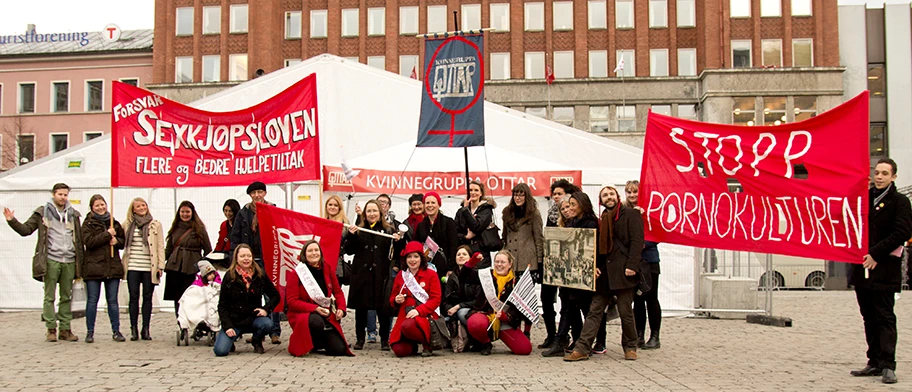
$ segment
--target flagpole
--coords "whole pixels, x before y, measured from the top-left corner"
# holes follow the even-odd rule
[[[468,151],[467,146],[463,146],[464,152],[465,170],[465,174],[466,182],[465,180],[466,192],[466,197],[469,198],[470,196],[469,188],[470,176],[469,168]],[[455,32],[458,33],[459,31],[458,12],[454,10],[453,12],[453,16]]]
[[[110,189],[110,197],[109,212],[110,218],[109,222],[110,226],[108,226],[112,229],[114,228],[113,221],[114,215],[113,211],[114,193],[114,189],[112,186]],[[110,256],[113,258],[115,255],[115,249],[114,245],[110,245]],[[116,238],[115,234],[112,238]],[[92,206],[89,206],[91,211]]]

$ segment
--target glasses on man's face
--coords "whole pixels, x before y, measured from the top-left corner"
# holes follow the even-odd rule
[[[389,201],[382,200],[378,200],[378,203],[382,205],[388,205],[390,204]]]

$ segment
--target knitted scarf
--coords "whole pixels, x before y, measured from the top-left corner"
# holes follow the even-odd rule
[[[236,271],[241,278],[245,285],[247,290],[252,293],[253,289],[251,288],[252,278],[252,270],[245,269],[238,265],[236,268]]]
[[[614,222],[618,217],[622,207],[619,203],[614,209],[606,209],[601,215],[599,223],[599,231],[598,254],[601,255],[606,255],[610,253],[613,247],[613,230]]]
[[[498,275],[492,268],[492,274],[495,278],[498,298],[500,297],[507,283],[513,280],[516,277],[511,269],[506,276]],[[498,339],[500,328],[501,330],[501,322],[496,313],[499,309],[494,309],[494,313],[489,314],[488,319],[489,323],[493,323],[492,329],[494,336],[494,340]]]

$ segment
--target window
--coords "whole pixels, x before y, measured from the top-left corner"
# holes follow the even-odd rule
[[[668,49],[651,49],[650,52],[650,76],[668,76]]]
[[[355,8],[356,9],[342,9],[342,37],[351,37],[358,36],[359,32],[359,9]]]
[[[872,96],[881,97],[885,97],[885,71],[884,64],[868,64],[868,89]]]
[[[761,7],[761,17],[781,17],[781,0],[761,0],[760,9]]]
[[[427,33],[438,33],[447,31],[447,5],[438,5],[436,6],[427,6]]]
[[[616,0],[616,28],[621,29],[630,29],[634,28],[634,7],[633,0]]]
[[[698,120],[695,105],[687,104],[682,104],[684,105],[678,104],[678,112],[677,117],[685,119]]]
[[[103,89],[104,81],[86,81],[86,111],[99,111],[103,110]]]
[[[69,82],[54,82],[52,85],[52,92],[53,96],[52,107],[52,112],[68,112],[68,108]]]
[[[677,26],[680,27],[695,27],[695,0],[677,0],[676,4]]]
[[[217,6],[208,6],[203,8],[203,34],[219,34],[221,21],[220,20],[220,15],[221,7]]]
[[[303,61],[300,59],[285,59],[284,62],[284,67],[290,67],[301,63]]]
[[[732,56],[732,68],[748,68],[752,67],[751,50],[751,40],[731,40]]]
[[[193,19],[194,9],[191,7],[183,7],[181,8],[177,8],[176,17],[176,35],[180,36],[193,34]]]
[[[570,1],[561,1],[557,2],[553,2],[552,8],[553,14],[553,27],[554,31],[573,30],[573,3]]]
[[[887,134],[886,124],[882,123],[872,123],[870,126],[870,131],[869,135],[870,139],[870,147],[871,167],[873,168],[879,158],[888,157]]]
[[[786,110],[786,105],[787,101],[786,97],[764,97],[763,100],[764,107],[763,111],[764,115],[764,125],[770,126],[771,125],[780,125],[787,121]]]
[[[762,61],[762,65],[780,67],[782,66],[782,40],[762,40],[761,43],[763,54]]]
[[[545,57],[543,52],[527,52],[525,55],[525,79],[542,79],[545,77],[544,68]]]
[[[104,134],[101,132],[85,132],[84,135],[84,142],[87,142],[93,140],[102,136]]]
[[[795,121],[804,121],[817,115],[816,97],[812,96],[796,96],[794,99],[794,107]]]
[[[731,0],[730,5],[730,16],[733,18],[750,18],[751,0]]]
[[[327,38],[327,10],[311,10],[310,29],[310,38]]]
[[[554,77],[558,79],[567,78],[574,78],[574,51],[556,51],[554,54]]]
[[[552,121],[568,126],[572,127],[574,118],[574,107],[554,107],[553,112]]]
[[[617,106],[617,123],[618,125],[617,132],[627,133],[636,132],[636,107],[631,105],[626,106]]]
[[[176,57],[175,60],[175,83],[189,83],[193,81],[193,61],[192,57]]]
[[[525,108],[525,113],[536,117],[543,118],[547,118],[547,108],[543,107],[529,107]]]
[[[229,56],[229,81],[243,81],[248,80],[248,58],[247,54],[233,54]]]
[[[652,105],[650,110],[654,113],[660,114],[668,116],[671,116],[671,105]]]
[[[793,49],[792,54],[794,67],[813,67],[813,39],[793,39]]]
[[[609,131],[610,123],[609,107],[605,106],[590,106],[589,113],[589,131],[593,133],[601,133]]]
[[[539,31],[544,30],[544,3],[524,3],[524,22],[526,31]]]
[[[617,62],[618,66],[623,68],[617,71],[617,76],[635,76],[635,50],[618,50],[617,53]],[[623,61],[623,64],[620,63]]]
[[[216,82],[220,81],[220,55],[208,55],[206,56],[202,56],[202,65],[203,69],[202,78],[202,82]]]
[[[19,113],[35,113],[35,83],[20,83],[19,86]]]
[[[64,150],[68,147],[68,134],[51,134],[50,147],[50,153],[52,154]]]
[[[34,160],[34,154],[35,144],[34,135],[18,135],[19,160],[19,164],[23,164],[28,163]]]
[[[300,11],[285,12],[285,39],[298,39],[302,38],[302,12]]]
[[[121,79],[120,81],[123,83],[136,87],[138,87],[138,79],[134,78],[130,78],[126,79]]]
[[[367,61],[367,65],[370,66],[384,70],[385,70],[385,56],[368,56]]]
[[[607,51],[589,51],[589,77],[608,77],[608,62]]]
[[[511,66],[510,55],[509,51],[504,53],[491,53],[491,63],[492,61],[490,79],[495,80],[506,80],[511,78]]]
[[[399,22],[400,34],[418,34],[418,7],[400,7]]]
[[[791,10],[792,16],[812,16],[812,0],[791,0]]]
[[[470,30],[481,30],[481,4],[468,4],[466,5],[462,5],[462,19],[461,30],[465,31]]]
[[[490,27],[494,29],[494,31],[510,31],[510,3],[492,3],[490,6]]]
[[[732,124],[746,126],[754,126],[756,121],[755,116],[755,98],[751,97],[737,97],[733,99]]]
[[[677,50],[678,56],[678,76],[696,76],[697,72],[697,63],[696,48],[682,48]]]
[[[385,35],[385,8],[368,8],[368,18],[367,22],[368,26],[368,35],[371,36]]]
[[[658,28],[663,28],[667,27],[667,0],[650,0],[649,5],[649,27]]]
[[[399,74],[403,76],[410,77],[413,71],[415,72],[416,76],[420,74],[420,70],[418,67],[418,55],[403,55],[399,57]]]
[[[246,33],[248,30],[248,7],[246,4],[230,5],[230,33]]]
[[[605,0],[588,1],[588,25],[589,29],[607,29],[607,9]]]

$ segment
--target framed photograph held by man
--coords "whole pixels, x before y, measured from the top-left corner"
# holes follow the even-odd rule
[[[596,245],[597,235],[595,229],[575,228],[545,227],[544,232],[544,248],[543,284],[591,291],[595,291],[596,269]]]

